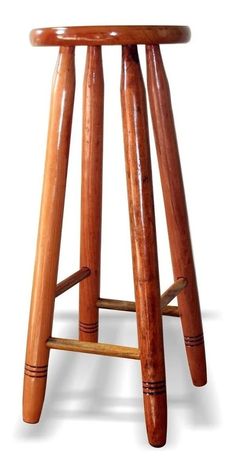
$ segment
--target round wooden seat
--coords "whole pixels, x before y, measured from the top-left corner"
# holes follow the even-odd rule
[[[189,28],[185,26],[143,26],[139,25],[137,26],[78,26],[64,27],[42,28],[38,28],[31,31],[30,36],[31,41],[34,46],[65,46],[88,45],[121,45],[144,44],[184,43],[189,41],[191,33]]]

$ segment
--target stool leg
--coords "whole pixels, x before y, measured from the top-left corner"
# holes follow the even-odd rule
[[[121,87],[121,95],[123,122],[127,181],[131,235],[135,293],[139,343],[143,383],[144,403],[147,431],[150,444],[157,447],[163,446],[166,441],[167,413],[164,357],[162,323],[160,307],[160,293],[157,255],[155,222],[149,140],[145,91],[136,46],[123,46],[123,57]]]
[[[55,73],[52,94],[45,169],[37,247],[32,294],[27,346],[24,382],[23,407],[23,418],[25,422],[34,423],[39,421],[45,393],[49,351],[46,347],[46,341],[51,335],[59,256],[62,222],[68,161],[75,83],[74,56],[74,47],[61,47]]]
[[[90,267],[91,273],[89,277],[80,283],[79,320],[79,337],[81,341],[98,342],[98,310],[96,304],[100,296],[100,272],[101,238],[102,198],[102,168],[103,146],[103,110],[104,90],[102,60],[101,50],[101,46],[88,46],[83,91],[83,137],[82,146],[81,209],[81,229],[80,252],[80,266]]]
[[[205,354],[202,323],[196,278],[193,258],[185,197],[179,156],[170,96],[169,88],[160,52],[159,46],[147,46],[147,67],[148,89],[155,139],[158,156],[166,213],[173,268],[175,278],[183,277],[187,279],[188,285],[179,295],[178,300],[189,366],[194,385],[201,386],[207,382]]]

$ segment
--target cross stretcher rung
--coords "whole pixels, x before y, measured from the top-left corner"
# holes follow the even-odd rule
[[[56,338],[51,337],[47,340],[46,345],[48,348],[94,354],[134,359],[140,359],[140,352],[138,348],[107,344],[103,343],[85,342],[72,339]],[[183,278],[179,278],[174,284],[169,287],[161,297],[161,305],[162,313],[166,313],[168,310],[168,315],[178,316],[178,309],[175,307],[168,307],[167,304],[177,296],[184,288],[187,284],[187,280]],[[134,302],[103,299],[99,299],[97,303],[98,307],[113,309],[135,311],[135,304]],[[81,270],[65,280],[59,285],[58,295],[66,290],[77,282],[90,274],[90,270],[87,268],[81,268]]]
[[[80,282],[91,274],[91,270],[90,269],[86,267],[82,267],[81,269],[57,284],[55,297],[57,297],[75,285]]]
[[[100,308],[104,309],[117,310],[125,312],[125,311],[130,312],[136,312],[136,309],[135,302],[130,301],[126,301],[100,298],[97,302],[97,307]],[[161,309],[161,314],[167,316],[178,317],[180,316],[178,308],[178,306],[170,306],[168,305],[162,308]]]
[[[179,311],[177,306],[168,306],[169,302],[175,298],[187,285],[187,280],[184,278],[180,278],[166,290],[161,297],[161,311],[162,315],[166,315],[170,316],[179,317],[180,316]],[[97,302],[97,307],[107,309],[134,312],[136,311],[136,306],[135,302],[110,299],[106,299],[100,298]]]
[[[56,338],[50,337],[46,343],[46,345],[48,348],[71,351],[86,353],[101,355],[118,357],[134,359],[140,359],[140,353],[138,348],[128,347],[116,345],[106,344],[104,343],[86,342],[70,339],[60,338]]]
[[[178,278],[161,296],[161,308],[165,307],[187,286],[187,279],[183,278]]]

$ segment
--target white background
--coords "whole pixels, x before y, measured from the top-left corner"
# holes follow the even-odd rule
[[[26,472],[72,471],[172,471],[193,472],[223,469],[234,472],[235,400],[235,316],[234,303],[236,250],[235,245],[235,141],[236,79],[234,2],[214,0],[158,0],[109,2],[105,0],[82,2],[72,0],[10,1],[1,3],[1,85],[0,89],[1,147],[1,314],[1,457],[1,471],[8,472],[18,470]],[[192,30],[192,41],[186,45],[162,46],[162,52],[170,84],[187,198],[205,334],[208,366],[208,386],[198,389],[192,386],[187,367],[179,320],[164,318],[164,327],[168,397],[168,443],[163,449],[155,449],[147,444],[143,413],[139,362],[55,351],[51,354],[47,391],[41,422],[37,425],[25,425],[21,419],[21,399],[27,325],[45,150],[51,79],[58,48],[31,48],[27,35],[32,27],[72,25],[76,24],[188,24]],[[120,47],[105,47],[103,51],[106,88],[104,162],[104,194],[101,297],[133,299],[133,289],[119,96],[120,66]],[[80,166],[81,140],[81,92],[85,55],[85,47],[77,48],[77,86],[59,276],[64,278],[78,269],[79,252]],[[168,244],[152,130],[150,126],[160,268],[162,290],[172,282]],[[135,314],[107,313],[101,311],[100,341],[130,345],[137,345]],[[60,336],[77,337],[78,286],[57,300],[53,334]],[[140,47],[140,56],[145,77],[144,47]]]

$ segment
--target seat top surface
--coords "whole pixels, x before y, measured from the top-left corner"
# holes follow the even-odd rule
[[[88,45],[120,45],[143,44],[157,44],[180,43],[188,42],[191,34],[190,29],[186,26],[150,26],[137,25],[135,26],[77,26],[65,27],[39,28],[32,30],[30,34],[31,43],[35,46],[65,46]]]

